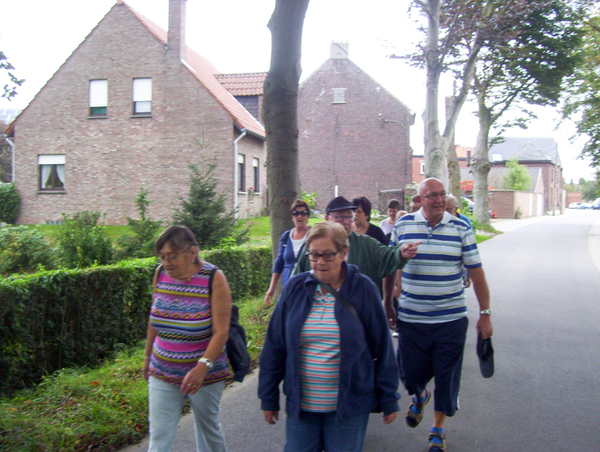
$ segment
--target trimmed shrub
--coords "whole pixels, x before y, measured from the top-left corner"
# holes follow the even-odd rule
[[[0,395],[7,395],[18,389],[37,384],[42,377],[64,367],[79,366],[97,363],[123,344],[132,346],[145,337],[150,307],[153,275],[158,263],[156,258],[121,261],[116,265],[82,269],[44,271],[29,275],[17,275],[0,280]],[[211,250],[204,253],[204,259],[220,267],[227,277],[234,300],[239,303],[246,297],[262,295],[268,286],[271,275],[271,249],[266,247],[241,247],[225,250]]]
[[[0,273],[29,272],[45,268],[54,268],[55,264],[55,259],[50,245],[47,241],[42,233],[37,229],[24,226],[6,227],[0,229]]]
[[[104,226],[98,224],[101,214],[98,212],[81,211],[74,214],[72,218],[63,213],[64,222],[59,227],[57,239],[60,264],[67,268],[84,268],[96,265],[103,265],[107,264],[111,261],[113,252],[112,244],[105,231]]]
[[[3,222],[13,224],[17,218],[20,205],[20,199],[14,183],[10,182],[11,183],[0,183],[0,222]]]

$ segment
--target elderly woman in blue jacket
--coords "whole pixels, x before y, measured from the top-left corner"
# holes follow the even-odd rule
[[[398,409],[398,395],[399,373],[389,329],[377,287],[369,278],[361,274],[358,267],[344,262],[348,249],[347,233],[341,225],[331,222],[324,222],[313,226],[307,239],[306,247],[312,271],[293,276],[286,285],[272,315],[260,360],[259,395],[266,422],[274,425],[279,415],[279,384],[283,379],[286,398],[286,451],[361,451],[363,443],[370,411],[383,411],[383,423],[388,424],[395,420]]]

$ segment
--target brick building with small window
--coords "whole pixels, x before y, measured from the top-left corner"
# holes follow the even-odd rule
[[[18,224],[37,224],[61,220],[63,212],[70,215],[83,210],[106,212],[107,224],[125,224],[127,217],[137,217],[134,200],[141,187],[149,189],[150,209],[151,218],[170,220],[180,196],[187,197],[191,164],[206,165],[213,162],[217,164],[218,191],[229,191],[228,210],[239,204],[239,217],[257,216],[266,205],[266,172],[262,171],[266,158],[264,126],[217,80],[218,71],[213,65],[185,45],[185,0],[169,0],[169,32],[167,33],[119,0],[45,85],[28,106],[8,128],[7,133],[15,145],[15,183],[22,201]],[[242,93],[243,101],[258,102],[250,99]]]
[[[412,111],[348,58],[348,43],[332,43],[330,58],[303,82],[300,87],[298,105],[299,137],[299,161],[301,186],[304,191],[318,194],[317,205],[323,210],[331,199],[338,195],[351,199],[358,196],[365,196],[371,200],[374,208],[385,210],[388,205],[380,206],[378,201],[380,192],[388,190],[402,190],[411,180],[410,126],[414,124],[415,115]]]

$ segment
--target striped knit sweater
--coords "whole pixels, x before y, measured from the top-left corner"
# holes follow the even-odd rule
[[[211,339],[212,323],[210,296],[211,274],[218,269],[212,264],[205,262],[199,271],[189,281],[179,281],[172,278],[164,270],[160,272],[154,292],[154,299],[150,314],[150,321],[157,333],[150,361],[150,375],[171,384],[180,385],[187,373],[197,365],[198,359],[202,357]],[[223,380],[229,375],[226,354],[224,350],[215,361],[214,368],[207,372],[203,386]]]

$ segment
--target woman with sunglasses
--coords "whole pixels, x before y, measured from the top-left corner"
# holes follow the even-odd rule
[[[362,450],[370,411],[382,412],[383,422],[389,424],[395,420],[398,409],[399,370],[380,295],[376,285],[354,265],[344,262],[349,248],[348,237],[343,225],[332,222],[324,222],[313,225],[306,243],[307,255],[313,271],[292,276],[286,285],[272,315],[261,355],[258,392],[265,420],[272,425],[279,419],[280,401],[279,387],[282,380],[286,399],[286,451],[335,451],[358,452]]]
[[[310,214],[310,209],[304,200],[298,199],[293,202],[290,210],[295,227],[292,229],[283,233],[279,243],[278,255],[274,263],[271,282],[269,287],[266,293],[265,302],[270,303],[273,296],[280,277],[282,282],[282,287],[288,280],[296,264],[301,253],[304,249],[304,245],[309,231],[308,221]]]

